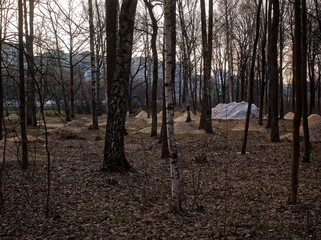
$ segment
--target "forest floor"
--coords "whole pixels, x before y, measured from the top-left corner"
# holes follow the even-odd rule
[[[321,140],[312,141],[311,163],[300,164],[298,205],[291,205],[287,203],[289,192],[292,155],[291,120],[280,120],[281,142],[272,144],[269,140],[269,130],[257,125],[256,121],[251,120],[247,146],[248,153],[244,155],[239,154],[242,144],[244,121],[213,121],[214,135],[207,135],[197,129],[198,118],[194,117],[192,123],[176,122],[176,136],[181,187],[182,212],[174,212],[171,207],[171,190],[169,161],[161,158],[161,146],[158,139],[149,137],[148,129],[150,125],[150,119],[129,117],[126,126],[129,135],[125,137],[126,156],[134,171],[122,174],[101,172],[103,156],[106,116],[99,117],[100,128],[97,132],[90,129],[91,116],[80,116],[68,124],[57,117],[47,117],[51,172],[49,214],[45,216],[47,189],[47,172],[48,162],[43,125],[28,131],[30,158],[29,170],[21,171],[19,142],[12,131],[4,143],[4,139],[0,142],[2,178],[3,206],[0,216],[0,239],[7,239],[251,239],[321,239]]]

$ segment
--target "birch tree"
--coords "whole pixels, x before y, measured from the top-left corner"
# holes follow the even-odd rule
[[[174,87],[173,70],[175,67],[175,50],[173,51],[175,45],[176,27],[176,0],[164,0],[164,36],[165,72],[165,84],[166,88],[165,95],[167,110],[167,117],[168,121],[167,128],[168,135],[169,155],[170,161],[171,183],[171,189],[173,205],[174,209],[180,210],[181,208],[180,196],[179,179],[179,172],[177,164],[177,149],[174,131],[174,108],[173,93]]]
[[[98,130],[98,126],[97,99],[97,88],[96,81],[98,81],[98,79],[96,79],[96,70],[97,72],[95,57],[94,40],[95,36],[95,32],[93,18],[93,7],[92,0],[88,0],[88,11],[89,23],[90,41],[90,45],[91,73],[91,77],[92,83],[91,81],[92,93],[92,125],[94,130]]]

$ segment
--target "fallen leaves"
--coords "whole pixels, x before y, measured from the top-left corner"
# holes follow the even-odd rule
[[[181,176],[183,211],[178,213],[171,212],[169,165],[168,161],[160,159],[160,147],[158,140],[145,135],[132,134],[139,127],[148,127],[147,123],[138,126],[136,120],[129,118],[127,124],[130,134],[125,139],[127,158],[134,167],[136,171],[122,174],[101,172],[104,144],[102,131],[83,131],[90,121],[89,117],[73,124],[74,132],[51,134],[49,140],[52,158],[50,215],[47,219],[43,213],[46,191],[46,157],[44,151],[36,151],[30,169],[26,172],[21,171],[16,156],[17,146],[12,142],[8,143],[7,161],[3,178],[4,212],[0,217],[0,233],[3,239],[218,239],[289,239],[293,238],[304,239],[312,238],[321,234],[321,177],[320,148],[314,147],[313,152],[314,161],[300,169],[300,181],[299,198],[301,202],[296,206],[290,206],[286,204],[289,184],[291,153],[291,142],[286,141],[276,144],[268,143],[268,132],[260,131],[250,136],[248,142],[248,150],[251,154],[237,155],[241,145],[241,135],[231,130],[238,123],[234,121],[216,123],[216,134],[212,136],[183,134],[178,136],[179,165]],[[292,127],[284,121],[285,129]]]

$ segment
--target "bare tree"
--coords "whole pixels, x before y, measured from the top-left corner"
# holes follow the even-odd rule
[[[256,33],[253,48],[252,60],[251,64],[250,75],[248,92],[248,106],[247,110],[245,127],[244,132],[243,144],[241,153],[244,154],[246,153],[246,148],[248,131],[250,119],[251,108],[253,100],[253,96],[254,78],[254,72],[256,57],[257,45],[259,37],[260,23],[260,14],[262,2],[262,0],[259,0],[257,13],[256,20]]]
[[[174,85],[173,72],[173,68],[175,65],[175,51],[173,51],[173,39],[176,35],[176,19],[176,0],[164,0],[164,26],[165,30],[164,35],[165,35],[164,39],[165,64],[165,72],[166,90],[165,94],[167,110],[168,123],[167,127],[168,135],[168,139],[170,164],[172,184],[172,191],[173,207],[178,210],[182,209],[181,208],[180,194],[179,181],[179,172],[177,164],[177,150],[174,131],[174,108],[173,93]]]
[[[111,100],[111,93],[112,85],[114,77],[115,68],[116,60],[115,62],[116,57],[117,41],[116,42],[117,36],[117,22],[118,4],[118,0],[106,0],[106,27],[107,49],[107,90],[108,102],[112,101]]]
[[[268,71],[270,83],[270,100],[271,116],[270,114],[271,122],[271,131],[270,140],[273,142],[279,142],[280,140],[279,134],[278,115],[278,72],[277,53],[278,55],[277,48],[278,33],[279,17],[279,0],[270,0],[270,4],[272,5],[270,15],[269,13],[268,36]]]
[[[20,121],[21,133],[22,155],[22,169],[26,170],[27,169],[29,164],[28,155],[28,145],[26,131],[26,111],[25,106],[26,108],[25,93],[25,88],[24,67],[24,52],[23,31],[23,4],[22,0],[18,0],[18,14],[19,12],[18,20],[19,22],[18,26],[19,44],[19,80],[20,78],[19,85],[19,93],[20,103],[19,107],[20,113]]]
[[[307,32],[307,17],[306,0],[301,0],[301,20],[302,24],[301,31],[302,31],[301,36],[301,58],[302,60],[301,65],[302,71],[301,69],[302,78],[301,76],[302,86],[302,114],[303,122],[304,142],[304,149],[303,162],[309,162],[310,160],[310,139],[309,134],[308,119],[308,115],[307,82],[307,38],[306,40]]]
[[[295,60],[294,64],[295,72],[294,79],[295,77],[295,115],[293,121],[293,131],[292,136],[293,140],[292,151],[292,157],[291,180],[291,185],[289,199],[289,204],[297,204],[298,186],[298,174],[299,168],[300,146],[300,135],[299,133],[300,129],[300,125],[302,113],[302,73],[301,75],[302,67],[301,68],[302,61],[301,57],[302,52],[301,43],[301,0],[295,0],[294,4],[295,12],[295,35],[294,50]]]
[[[266,81],[266,76],[265,72],[266,68],[266,50],[265,52],[266,47],[266,43],[267,27],[268,18],[267,15],[268,4],[269,0],[266,0],[265,7],[265,12],[264,27],[262,39],[261,44],[261,53],[262,63],[261,67],[262,71],[261,76],[260,90],[259,109],[259,118],[258,122],[262,127],[263,123],[263,116],[264,98],[265,88],[267,80]]]
[[[36,126],[37,126],[36,111],[36,96],[35,81],[34,48],[34,10],[35,4],[34,0],[29,0],[29,23],[25,20],[25,29],[26,29],[25,33],[26,37],[26,57],[28,65],[28,73],[27,78],[28,76],[27,87],[27,110],[28,108],[27,115],[27,125]],[[27,12],[26,7],[27,9],[26,3],[25,5],[25,19],[28,19],[27,18]],[[29,29],[28,30],[28,26],[29,24]]]
[[[121,10],[119,23],[120,23],[118,36],[119,40],[117,51],[116,65],[110,100],[108,107],[108,115],[106,131],[103,166],[102,170],[119,171],[125,171],[132,168],[125,157],[124,146],[124,136],[125,124],[128,101],[128,89],[130,73],[133,38],[135,14],[137,4],[137,0],[123,0]]]
[[[153,58],[153,70],[152,97],[151,107],[152,115],[151,136],[157,136],[157,95],[158,75],[158,62],[157,41],[158,27],[157,20],[154,14],[153,9],[156,5],[156,4],[153,5],[150,0],[144,0],[144,2],[148,10],[152,23],[152,31],[151,46]]]
[[[95,32],[93,18],[93,7],[92,0],[88,0],[88,12],[89,22],[90,42],[90,48],[91,68],[91,77],[92,83],[91,81],[92,91],[92,125],[94,130],[97,130],[98,128],[97,98],[97,86],[96,81],[100,81],[96,78],[96,71],[99,71],[96,66],[95,50],[94,45]]]
[[[209,5],[208,28],[208,32],[206,29],[206,21],[205,4],[204,0],[201,0],[201,11],[202,33],[202,47],[204,70],[204,79],[203,94],[202,111],[199,128],[204,130],[208,133],[213,133],[212,125],[211,112],[210,86],[211,73],[212,51],[213,26],[213,0],[209,0]]]

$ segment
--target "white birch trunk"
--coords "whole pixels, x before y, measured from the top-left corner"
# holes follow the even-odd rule
[[[170,160],[171,186],[171,190],[173,203],[173,207],[178,210],[181,208],[180,201],[179,176],[179,172],[177,164],[177,150],[174,131],[174,105],[173,92],[174,88],[173,69],[175,62],[175,51],[173,51],[173,44],[172,40],[175,33],[175,26],[172,22],[173,18],[176,13],[175,9],[176,1],[174,0],[164,0],[164,10],[165,18],[164,22],[165,34],[165,73],[165,95],[167,110],[168,124],[167,122],[168,141],[170,156]]]

